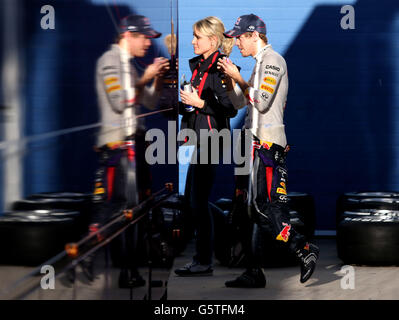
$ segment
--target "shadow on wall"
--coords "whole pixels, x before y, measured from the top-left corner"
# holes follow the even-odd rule
[[[29,136],[41,133],[95,123],[99,121],[94,79],[96,61],[114,41],[117,33],[110,12],[118,24],[121,17],[134,13],[129,6],[115,6],[112,1],[107,1],[108,7],[104,5],[94,5],[85,0],[25,0],[25,38],[26,48],[25,52],[26,68],[26,112],[25,135]],[[95,143],[96,129],[81,132],[30,144],[25,159],[25,195],[40,192],[68,190],[86,192],[92,191],[94,171],[98,162],[93,147]],[[55,30],[42,30],[40,24],[42,17],[40,10],[43,5],[52,5],[55,10]],[[154,46],[150,52],[153,56],[162,51]],[[148,63],[148,58],[140,63]]]
[[[290,87],[285,118],[289,143],[292,147],[288,159],[290,181],[289,190],[308,192],[315,196],[316,204],[318,229],[335,229],[335,200],[341,192],[368,190],[399,190],[399,181],[393,183],[391,177],[399,156],[393,149],[394,108],[393,99],[395,93],[394,74],[399,65],[393,49],[394,39],[392,26],[399,10],[399,2],[386,0],[376,2],[371,0],[360,0],[355,3],[355,30],[343,30],[340,26],[341,18],[345,15],[340,13],[341,6],[317,6],[285,54],[289,72]]]

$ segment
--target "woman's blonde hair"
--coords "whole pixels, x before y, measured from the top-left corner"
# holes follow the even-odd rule
[[[234,38],[226,38],[223,33],[225,32],[225,28],[223,22],[218,18],[214,16],[210,16],[196,22],[193,26],[193,30],[196,30],[201,33],[208,37],[216,36],[218,42],[217,44],[217,48],[220,48],[225,55],[229,56],[231,52],[234,45]]]

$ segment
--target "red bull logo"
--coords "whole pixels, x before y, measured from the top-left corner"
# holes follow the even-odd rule
[[[291,225],[286,223],[282,223],[282,224],[284,227],[277,237],[276,236],[276,240],[278,240],[286,242],[288,241],[290,234]]]
[[[149,26],[150,24],[150,22],[148,18],[146,17],[143,18],[144,25]]]

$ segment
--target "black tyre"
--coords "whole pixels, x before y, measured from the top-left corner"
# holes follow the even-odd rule
[[[79,200],[74,199],[60,198],[38,198],[36,199],[20,200],[13,203],[12,210],[40,210],[63,209],[75,209],[81,206],[84,200],[78,199]]]
[[[33,266],[38,265],[64,250],[65,244],[76,239],[75,228],[75,219],[79,212],[69,212],[60,210],[48,212],[40,211],[27,211],[9,212],[0,217],[0,245],[2,254],[0,256],[0,263],[7,264]]]
[[[184,211],[187,209],[187,205],[186,205],[184,196],[176,193],[168,197],[160,203],[159,207],[167,208],[178,209]]]
[[[162,223],[159,227],[159,231],[162,237],[174,251],[174,255],[177,255],[184,251],[190,237],[189,230],[186,225],[185,218],[181,210],[170,208],[163,208],[159,208],[162,221]]]
[[[90,198],[87,194],[67,193],[45,193],[41,194],[32,195],[25,200],[20,200],[13,203],[12,210],[18,211],[35,210],[58,210],[77,211],[81,214],[76,219],[75,227],[78,233],[82,236],[88,232],[88,227],[90,219],[92,207],[91,206]],[[71,198],[67,198],[68,195]]]
[[[33,194],[27,197],[28,200],[37,199],[68,199],[83,200],[90,201],[93,194],[89,193],[85,193],[67,192],[45,192],[47,193],[43,193]]]
[[[232,257],[232,252],[231,254],[232,246],[236,239],[233,239],[232,226],[228,222],[228,217],[229,211],[225,211],[220,208],[216,205],[212,203],[208,203],[213,216],[214,230],[214,252],[215,258],[219,261],[221,265],[228,265]]]
[[[215,202],[215,205],[219,208],[224,211],[231,211],[233,206],[232,201],[232,199],[222,198]]]
[[[399,211],[388,210],[378,209],[358,209],[354,211],[344,211],[340,218],[342,219],[340,220],[347,218],[369,218],[367,217],[375,218],[388,219],[391,217],[399,217]]]
[[[309,239],[313,238],[316,226],[316,217],[314,199],[310,194],[298,192],[288,192],[288,203],[290,210],[296,211],[300,216],[301,220],[304,224],[303,234]]]
[[[343,194],[342,196],[346,198],[362,199],[365,198],[399,198],[399,194],[398,192],[386,191],[362,191],[360,192],[348,192]]]
[[[382,265],[399,265],[399,218],[397,212],[382,212],[379,210],[372,211],[369,215],[365,209],[364,211],[345,212],[337,227],[337,246],[338,256],[344,263],[349,264]]]
[[[360,192],[351,192],[345,193],[339,196],[336,203],[336,219],[338,223],[343,212],[347,210],[368,209],[381,209],[396,210],[397,204],[395,207],[395,203],[391,204],[377,199],[399,199],[399,192],[393,192],[365,191]],[[378,200],[371,200],[376,199]]]
[[[187,214],[186,204],[184,202],[184,197],[177,194],[173,194],[161,202],[156,206],[150,210],[149,219],[145,218],[140,224],[139,229],[140,229],[137,248],[135,258],[142,265],[146,265],[149,259],[149,254],[151,254],[151,259],[153,267],[171,267],[175,257],[183,252],[192,236],[191,222]],[[119,265],[120,258],[115,253],[117,249],[113,246],[112,254],[114,265]],[[157,203],[162,197],[156,199]],[[151,230],[151,234],[147,231]]]
[[[361,199],[347,198],[342,201],[342,209],[339,214],[341,214],[346,211],[355,211],[361,209],[371,209],[388,210],[399,211],[399,198],[365,198]]]
[[[181,253],[185,248],[187,244],[193,237],[193,229],[192,220],[184,196],[177,194],[172,195],[165,200],[161,202],[157,208],[161,210],[160,214],[163,221],[163,226],[161,231],[164,237],[170,246],[174,248],[176,255]],[[157,212],[155,208],[154,212]]]

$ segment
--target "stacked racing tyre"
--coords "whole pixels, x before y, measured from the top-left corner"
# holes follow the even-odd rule
[[[229,215],[231,211],[232,205],[232,201],[229,199],[225,199],[223,198],[214,203],[209,202],[209,206],[211,213],[213,217],[214,235],[214,252],[215,258],[219,261],[220,265],[229,266],[233,257],[232,250],[236,249],[235,245],[237,241],[234,237],[233,227],[229,222]],[[235,256],[236,256],[240,253],[238,252]]]
[[[172,266],[174,258],[180,254],[185,250],[187,244],[192,237],[193,231],[186,204],[184,200],[184,196],[177,194],[172,194],[149,211],[149,220],[146,222],[147,226],[145,234],[140,241],[140,246],[141,250],[139,252],[140,264],[145,265],[149,259],[150,254],[153,267],[164,267],[168,268]]]
[[[287,197],[288,195],[288,205],[290,210],[297,212],[297,216],[294,217],[294,219],[298,218],[304,225],[300,227],[303,235],[305,235],[308,240],[311,240],[314,236],[316,225],[316,220],[315,205],[313,196],[307,193],[297,192],[288,192]]]
[[[337,200],[337,248],[338,256],[345,264],[372,265],[399,265],[399,193],[393,192],[354,192],[341,195]]]
[[[179,255],[185,250],[186,246],[193,236],[193,228],[188,209],[183,195],[173,194],[161,203],[158,207],[161,211],[163,220],[162,229],[162,236],[173,250],[175,256]]]
[[[74,230],[75,240],[77,240],[87,233],[91,214],[92,214],[91,193],[58,192],[49,192],[47,193],[40,193],[31,195],[24,200],[20,200],[13,203],[12,210],[16,211],[31,210],[50,210],[48,211],[57,210],[74,211],[80,213],[74,219]]]
[[[63,251],[66,243],[79,240],[83,234],[87,232],[87,228],[90,211],[90,195],[79,193],[62,192],[58,193],[43,193],[31,195],[26,199],[14,202],[11,208],[13,211],[7,212],[0,216],[0,248],[2,253],[0,256],[0,263],[7,264],[31,266],[41,264],[55,255]]]
[[[43,263],[52,257],[64,250],[65,244],[76,239],[76,221],[80,212],[57,209],[51,210],[25,210],[8,212],[0,216],[0,264],[35,266]]]
[[[342,194],[338,197],[336,207],[336,212],[337,222],[341,220],[341,215],[347,210],[351,211],[355,211],[358,209],[374,209],[391,210],[395,210],[399,209],[399,193],[395,192],[350,192]]]

